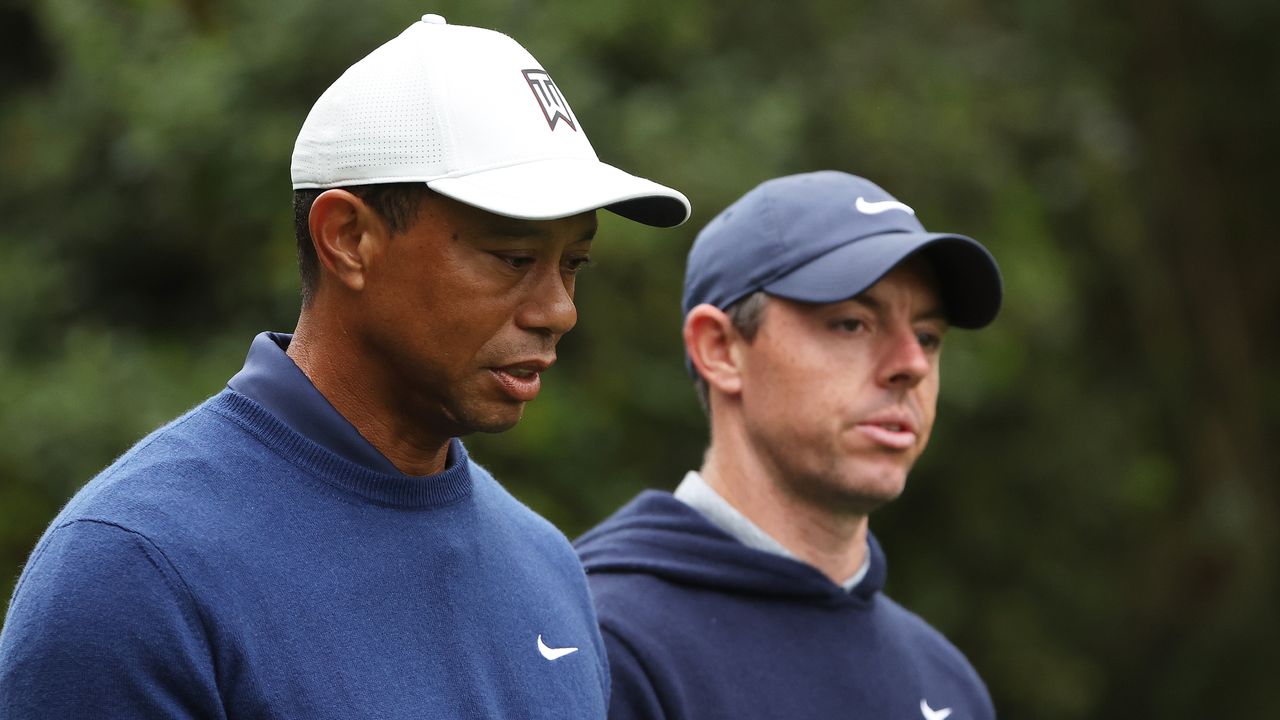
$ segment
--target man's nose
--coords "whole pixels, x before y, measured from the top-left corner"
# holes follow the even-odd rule
[[[573,300],[573,278],[564,276],[559,270],[558,266],[550,266],[539,269],[533,279],[533,284],[529,294],[519,309],[516,319],[518,325],[524,329],[546,333],[557,338],[573,328],[577,319],[576,307]]]
[[[914,329],[908,327],[896,329],[892,334],[884,336],[885,347],[883,348],[878,376],[880,383],[887,387],[912,388],[927,376],[931,368],[931,358],[921,343]]]

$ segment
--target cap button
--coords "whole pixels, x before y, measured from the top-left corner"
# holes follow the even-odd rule
[[[445,18],[437,14],[424,14],[421,19],[422,22],[430,24],[447,24]]]

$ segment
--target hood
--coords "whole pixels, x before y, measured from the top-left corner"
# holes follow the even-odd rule
[[[710,523],[701,514],[667,492],[645,491],[574,543],[588,574],[614,573],[649,574],[674,582],[739,594],[810,599],[836,603],[869,601],[883,586],[886,574],[885,558],[877,541],[869,533],[870,568],[864,580],[849,594],[809,564],[750,548]]]

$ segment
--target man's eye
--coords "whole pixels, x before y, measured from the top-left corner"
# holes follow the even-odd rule
[[[926,332],[917,333],[917,339],[921,347],[927,350],[936,350],[940,348],[942,343],[942,336],[938,334]]]
[[[496,256],[505,263],[515,269],[523,269],[528,267],[536,262],[536,258],[531,256],[503,254],[496,254]]]
[[[571,274],[575,274],[584,268],[588,267],[592,264],[589,257],[575,257],[566,259],[564,263],[566,271]]]
[[[834,321],[832,324],[833,329],[848,332],[856,332],[863,329],[866,325],[862,320],[851,318],[845,318]]]

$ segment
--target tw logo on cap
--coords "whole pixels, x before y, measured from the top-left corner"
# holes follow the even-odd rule
[[[570,129],[577,131],[576,123],[567,102],[549,75],[542,69],[527,69],[522,71],[535,97],[550,128],[554,131],[559,121],[563,120]]]

